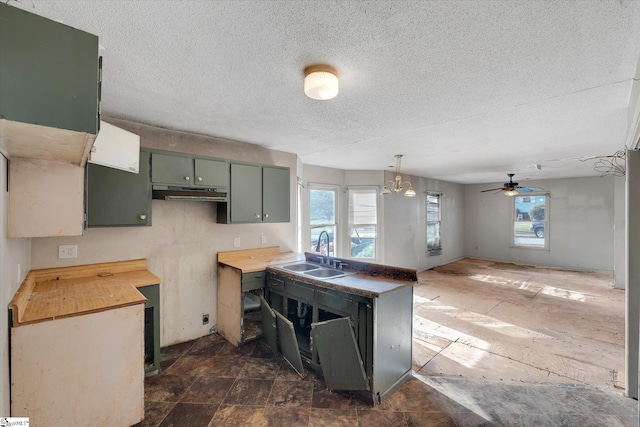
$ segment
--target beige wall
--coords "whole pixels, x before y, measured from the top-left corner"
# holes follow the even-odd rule
[[[282,250],[295,250],[295,197],[292,197],[291,212],[292,222],[279,224],[241,224],[229,225],[216,223],[216,204],[209,202],[192,202],[152,200],[152,227],[91,228],[80,237],[32,238],[32,269],[142,258],[147,258],[149,269],[161,278],[161,345],[165,346],[203,336],[216,324],[217,252],[234,250],[233,239],[239,236],[242,249],[264,246],[280,246]],[[108,118],[104,120],[141,135],[141,146],[249,162],[291,167],[291,194],[295,196],[296,155],[268,150],[254,145],[170,131]],[[57,260],[57,247],[61,244],[78,244],[78,259]],[[202,325],[202,314],[210,314],[210,325]],[[267,245],[261,245],[261,235],[267,236]]]

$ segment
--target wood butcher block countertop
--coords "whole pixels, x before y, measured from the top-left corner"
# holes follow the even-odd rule
[[[269,264],[276,263],[284,264],[284,263],[300,261],[305,259],[304,255],[291,252],[280,252],[279,246],[222,252],[218,252],[218,263],[232,267],[237,269],[244,273],[264,271]]]
[[[36,270],[31,270],[9,304],[11,310],[13,327],[65,317],[77,316],[146,302],[146,299],[136,288],[160,283],[160,278],[147,270],[145,259]]]

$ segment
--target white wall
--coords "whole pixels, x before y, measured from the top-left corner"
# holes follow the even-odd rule
[[[409,198],[396,194],[380,197],[380,239],[383,243],[380,256],[376,262],[419,270],[423,270],[464,257],[464,185],[424,178],[405,176],[404,178],[411,181],[417,194],[416,198]],[[338,207],[340,213],[339,226],[343,233],[347,232],[347,202],[344,190],[350,186],[377,186],[381,188],[384,182],[393,180],[394,173],[381,171],[346,171],[309,165],[303,165],[303,179],[305,183],[304,204],[308,205],[308,183],[336,185],[340,187]],[[442,199],[442,237],[443,251],[441,255],[428,257],[426,254],[425,193],[428,190],[445,193]],[[308,224],[303,227],[304,244],[309,245]],[[337,256],[348,257],[346,250],[343,246]]]
[[[614,194],[614,283],[614,287],[618,289],[626,289],[626,199],[626,181],[625,177],[617,177],[613,179],[615,183]]]
[[[549,240],[549,250],[510,247],[510,231],[512,226],[512,198],[491,192],[481,193],[483,189],[499,187],[501,183],[466,186],[465,211],[465,254],[469,257],[519,263],[591,270],[612,273],[614,268],[614,207],[615,179],[611,177],[591,177],[563,179],[526,181],[526,185],[544,188],[550,195],[548,214],[549,222],[547,234]]]
[[[295,237],[296,199],[292,196],[291,223],[271,224],[216,224],[216,207],[215,203],[152,200],[152,227],[91,228],[80,237],[32,238],[32,269],[144,258],[148,259],[148,269],[161,278],[161,345],[165,346],[206,335],[211,327],[216,324],[217,252],[266,246],[280,246],[282,250],[295,250]],[[295,196],[296,155],[264,149],[253,145],[170,131],[106,118],[109,122],[140,135],[142,147],[162,149],[250,162],[291,167],[291,195]],[[57,247],[61,244],[78,244],[78,259],[57,260]],[[202,325],[201,318],[204,313],[210,314],[210,325]],[[233,237],[240,237],[241,248],[233,248]],[[267,235],[267,245],[260,244],[260,235]]]
[[[20,284],[31,267],[30,255],[31,245],[31,239],[6,239],[7,203],[8,198],[7,187],[7,160],[0,154],[0,306],[5,310]],[[8,416],[10,412],[9,353],[9,334],[8,317],[5,311],[0,317],[0,416]]]
[[[421,178],[403,175],[403,179],[411,182],[416,192],[416,197],[410,198],[400,194],[392,194],[384,196],[383,201],[385,242],[384,249],[386,264],[416,269],[420,271],[451,262],[464,257],[464,221],[465,199],[464,185],[427,178]],[[442,215],[441,232],[442,254],[428,257],[426,245],[426,191],[442,192],[441,204]],[[385,172],[385,182],[393,180],[395,173],[391,172]]]

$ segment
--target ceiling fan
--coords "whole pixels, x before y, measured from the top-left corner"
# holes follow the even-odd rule
[[[483,190],[480,192],[502,191],[504,195],[510,196],[514,196],[521,192],[526,193],[537,191],[544,191],[544,189],[536,187],[527,187],[519,186],[517,182],[513,182],[514,173],[507,174],[509,178],[509,182],[503,184],[504,187],[485,190]]]

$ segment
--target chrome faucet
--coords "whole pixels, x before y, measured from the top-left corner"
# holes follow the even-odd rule
[[[327,231],[325,230],[324,230],[319,234],[317,244],[315,250],[316,252],[320,252],[320,246],[323,234],[324,235],[326,236],[326,253],[328,258],[327,259],[327,263],[329,262],[330,254],[330,237]]]

